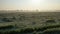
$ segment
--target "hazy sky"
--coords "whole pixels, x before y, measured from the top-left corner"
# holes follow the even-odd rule
[[[5,9],[10,10],[15,10],[20,9],[29,10],[33,10],[37,9],[42,10],[60,10],[60,0],[0,0],[0,10],[7,10]]]

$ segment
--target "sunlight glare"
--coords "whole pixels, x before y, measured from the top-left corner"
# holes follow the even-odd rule
[[[44,0],[32,0],[32,4],[35,5],[43,4],[44,2]]]

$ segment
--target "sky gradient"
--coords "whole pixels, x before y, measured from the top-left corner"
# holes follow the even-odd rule
[[[34,3],[34,0],[32,3],[32,0],[0,0],[0,10],[18,10],[16,9],[21,10],[21,9],[28,10],[37,10],[35,9],[42,10],[60,10],[60,0],[40,0],[40,2],[38,3]]]

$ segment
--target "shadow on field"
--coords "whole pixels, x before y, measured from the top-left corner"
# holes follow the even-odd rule
[[[11,29],[15,27],[11,25],[10,25],[6,26],[4,26],[0,27],[0,31],[1,30]]]
[[[60,34],[60,31],[46,31],[48,32],[44,32],[43,34]]]
[[[60,25],[52,26],[48,26],[40,28],[25,28],[21,29],[17,28],[20,30],[15,30],[17,29],[10,31],[8,29],[11,29],[15,27],[11,25],[7,25],[9,26],[0,27],[0,30],[4,30],[2,31],[0,31],[0,34],[24,34],[36,32],[33,34],[37,34],[35,33],[42,34],[60,34],[60,31],[58,30],[48,31],[46,31],[44,30],[56,28],[60,28]],[[4,32],[5,29],[9,31],[6,31]],[[45,31],[45,32],[44,33],[44,31]],[[39,32],[40,33],[38,33],[38,32]],[[41,33],[41,32],[42,32],[43,33]]]

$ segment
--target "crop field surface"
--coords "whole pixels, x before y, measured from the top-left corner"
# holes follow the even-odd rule
[[[4,14],[4,12],[0,12],[0,34],[60,34],[60,12],[12,12],[12,10],[9,14],[9,12],[5,12]]]

